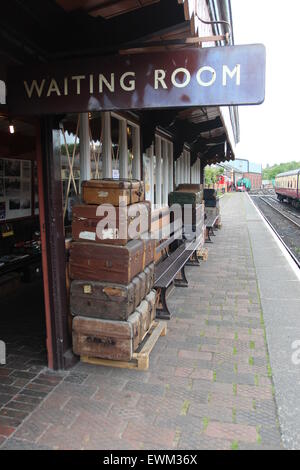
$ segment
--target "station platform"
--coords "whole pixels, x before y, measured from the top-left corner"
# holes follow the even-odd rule
[[[299,402],[300,390],[299,367],[292,358],[292,343],[300,338],[300,281],[272,234],[246,194],[230,193],[221,198],[222,228],[217,231],[212,244],[208,244],[208,260],[195,267],[186,268],[189,288],[176,288],[169,300],[170,310],[175,314],[168,324],[168,333],[158,341],[150,356],[150,368],[146,372],[97,366],[79,363],[69,372],[52,372],[44,368],[38,376],[27,380],[25,373],[18,397],[0,406],[0,449],[237,449],[267,449],[300,448],[300,415]],[[15,402],[28,404],[34,399],[39,403],[33,411],[23,406],[23,418],[18,420]],[[14,373],[1,365],[0,374],[10,377]]]

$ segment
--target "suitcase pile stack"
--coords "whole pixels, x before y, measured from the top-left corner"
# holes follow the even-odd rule
[[[205,229],[204,220],[204,215],[203,192],[200,184],[181,184],[177,186],[176,191],[169,194],[169,205],[178,204],[182,206],[182,221],[184,225],[184,231],[186,238],[193,237],[196,231],[197,237],[201,236],[204,244]]]
[[[73,207],[72,235],[73,241],[70,250],[70,275],[71,281],[70,307],[73,318],[73,350],[76,355],[115,360],[129,361],[147,333],[156,315],[156,294],[153,289],[154,281],[154,241],[144,236],[151,228],[151,204],[144,200],[144,186],[142,182],[105,179],[82,182],[82,197],[84,204]],[[139,239],[131,239],[129,225],[142,213],[147,215],[147,223],[139,223]],[[120,209],[118,196],[122,196],[122,216],[119,220]],[[106,226],[102,223],[107,214],[109,222]],[[113,205],[115,209],[115,216],[110,212]],[[127,229],[122,231],[122,227],[127,221]],[[115,224],[111,223],[111,217],[115,217]],[[102,209],[99,216],[99,205]],[[99,232],[99,221],[102,228]]]
[[[170,214],[169,207],[161,207],[152,211],[151,230],[152,237],[155,241],[155,247],[157,248],[162,242],[168,238],[170,230]],[[154,260],[156,265],[161,259],[165,251],[169,251],[167,246],[163,252],[163,250],[155,251],[155,258]]]
[[[219,202],[219,197],[217,197],[217,191],[214,189],[206,188],[208,189],[204,189],[203,196],[205,203],[205,212],[207,216],[218,216],[218,220],[216,225],[219,226],[221,225],[221,220]]]

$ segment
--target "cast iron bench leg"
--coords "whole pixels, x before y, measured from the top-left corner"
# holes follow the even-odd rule
[[[170,320],[172,315],[168,308],[167,304],[166,295],[166,288],[162,288],[160,291],[160,301],[161,307],[158,307],[156,310],[156,318],[166,320]]]
[[[181,272],[181,279],[174,279],[174,285],[177,287],[188,287],[188,282],[185,273],[185,264],[181,269],[180,274]]]
[[[204,241],[206,242],[204,243],[213,243],[210,237],[211,228],[208,228],[207,231],[207,235],[208,239]]]
[[[199,266],[200,264],[200,263],[197,253],[197,248],[193,253],[191,257],[186,264],[188,266]]]

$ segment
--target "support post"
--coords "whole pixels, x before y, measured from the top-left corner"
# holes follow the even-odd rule
[[[206,161],[202,159],[200,159],[199,162],[200,184],[205,184],[205,181],[204,172],[206,164]]]
[[[42,178],[44,210],[43,218],[44,222],[41,228],[42,238],[45,242],[45,251],[43,255],[43,274],[47,281],[47,303],[49,301],[51,330],[52,362],[49,366],[55,369],[66,369],[76,361],[71,349],[71,340],[68,329],[68,314],[66,280],[65,236],[64,232],[61,175],[60,150],[60,135],[59,126],[54,117],[46,116],[40,119],[40,136],[38,148],[38,175]],[[47,343],[51,340],[47,337]],[[47,335],[50,333],[47,328]]]
[[[161,148],[161,139],[159,136],[155,136],[155,146],[156,166],[156,204],[161,207],[162,201],[161,193],[162,177],[162,169]]]
[[[120,141],[119,162],[120,178],[128,178],[128,152],[127,131],[127,123],[125,119],[121,119],[120,121],[119,119],[119,131]]]
[[[188,183],[192,182],[191,181],[191,168],[190,163],[191,161],[190,156],[190,152],[188,152],[187,155],[187,163],[188,179]]]
[[[89,120],[88,113],[81,113],[80,118],[79,130],[80,146],[80,187],[79,191],[81,192],[81,185],[82,181],[89,180],[91,179],[91,168],[90,145],[90,139]]]
[[[132,129],[132,138],[133,142],[132,147],[133,154],[132,169],[132,174],[133,178],[140,180],[141,178],[141,164],[140,143],[140,128],[137,126],[133,126]]]
[[[151,200],[152,206],[154,203],[154,160],[153,162],[154,158],[153,144],[147,149],[150,162],[150,188]]]
[[[168,170],[168,142],[164,140],[162,140],[162,146],[163,166],[163,203],[166,207],[168,204],[169,185]]]
[[[112,151],[111,128],[111,117],[110,112],[101,112],[102,132],[102,147],[102,178],[112,178]]]
[[[168,163],[169,167],[168,171],[169,175],[169,193],[173,191],[173,185],[174,187],[173,180],[174,175],[173,154],[173,144],[174,143],[170,142],[168,144]]]
[[[180,181],[181,179],[180,183],[185,183],[185,171],[184,164],[185,166],[184,154],[184,150],[180,157]]]

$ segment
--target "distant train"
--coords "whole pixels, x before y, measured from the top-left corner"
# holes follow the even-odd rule
[[[275,179],[275,190],[277,197],[280,201],[286,200],[285,199],[295,207],[300,209],[300,169],[296,169],[288,172],[278,174]]]

